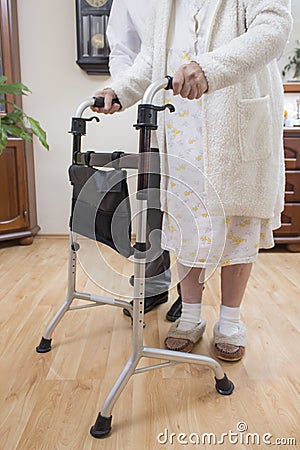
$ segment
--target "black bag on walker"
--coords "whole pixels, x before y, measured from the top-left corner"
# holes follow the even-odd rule
[[[131,211],[126,177],[127,173],[123,170],[99,170],[86,166],[72,165],[69,169],[69,175],[70,181],[73,187],[72,204],[72,208],[70,222],[70,229],[74,232],[108,245],[122,255],[128,257],[133,254],[133,249],[131,245]]]

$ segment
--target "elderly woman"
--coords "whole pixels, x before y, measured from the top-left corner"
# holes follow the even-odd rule
[[[133,66],[108,88],[95,94],[105,96],[105,107],[96,111],[107,114],[116,112],[120,106],[110,104],[113,97],[118,96],[123,110],[137,102],[151,82],[164,77],[166,73],[173,75],[173,97],[168,93],[162,92],[157,96],[156,103],[170,101],[177,107],[174,114],[162,115],[158,132],[159,146],[162,156],[163,177],[162,186],[164,216],[163,231],[165,248],[176,254],[183,302],[182,316],[171,327],[165,340],[166,347],[171,350],[190,351],[204,333],[206,324],[201,315],[201,304],[205,268],[220,266],[222,295],[219,319],[214,328],[214,348],[217,358],[235,362],[244,356],[246,343],[246,329],[240,318],[240,308],[253,263],[257,258],[259,248],[269,248],[274,245],[272,231],[280,226],[280,214],[283,208],[284,192],[284,160],[282,139],[283,99],[282,83],[276,61],[283,51],[289,35],[292,22],[288,0],[159,0],[147,25],[142,49]]]

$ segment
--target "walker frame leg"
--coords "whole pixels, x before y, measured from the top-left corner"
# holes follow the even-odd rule
[[[134,373],[140,359],[139,355],[135,354],[133,351],[129,359],[114,385],[107,397],[102,407],[101,411],[98,415],[94,425],[91,427],[90,432],[91,435],[96,438],[102,438],[109,434],[111,430],[111,425],[112,417],[111,413],[114,405],[122,392],[126,386],[130,378]]]
[[[80,248],[75,234],[71,232],[70,235],[69,258],[68,263],[68,289],[66,298],[48,325],[44,334],[42,337],[40,342],[36,349],[37,353],[48,353],[51,349],[52,335],[55,329],[64,316],[66,312],[76,310],[93,307],[106,304],[132,310],[132,305],[126,301],[103,297],[83,292],[76,291],[76,278],[77,256],[77,252]],[[85,304],[74,306],[71,305],[76,298],[85,302]]]
[[[145,272],[146,258],[146,236],[147,214],[147,193],[143,190],[143,186],[140,186],[140,191],[137,195],[137,215],[139,219],[137,224],[136,241],[134,256],[134,287],[133,310],[133,328],[132,351],[130,356],[123,370],[119,376],[103,404],[102,410],[98,415],[95,423],[90,430],[91,435],[96,438],[102,438],[111,432],[112,410],[114,405],[133,374],[143,354],[143,339],[144,317]]]
[[[75,297],[76,271],[76,265],[77,259],[76,252],[79,247],[76,240],[75,235],[74,237],[71,232],[70,236],[69,245],[68,274],[68,290],[67,295],[63,303],[55,315],[52,319],[47,327],[45,332],[41,339],[40,344],[36,348],[37,353],[48,353],[51,349],[52,335],[55,329],[66,313],[69,309]]]

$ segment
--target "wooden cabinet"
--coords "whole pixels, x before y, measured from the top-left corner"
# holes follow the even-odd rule
[[[282,226],[274,232],[275,240],[276,243],[281,243],[288,244],[288,249],[292,251],[300,251],[300,130],[296,128],[294,129],[288,129],[284,130],[284,142],[285,156],[286,176],[285,207],[282,216]]]
[[[34,166],[32,144],[24,141],[20,139],[10,138],[7,147],[2,154],[0,158],[0,241],[14,239],[18,239],[20,244],[31,244],[34,236],[40,229],[37,223],[35,193]]]
[[[38,231],[36,208],[35,189],[34,162],[32,144],[20,139],[13,138],[9,138],[7,147],[0,157],[0,241],[16,239],[22,244],[29,244],[33,242],[33,237]],[[17,0],[0,0],[0,75],[6,75],[8,83],[21,81],[20,73],[17,13]],[[11,106],[2,102],[0,110],[0,118],[11,110]],[[22,107],[21,97],[16,98],[12,95],[7,95],[6,99],[17,104]]]

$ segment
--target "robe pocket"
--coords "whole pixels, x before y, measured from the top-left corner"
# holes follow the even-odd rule
[[[272,154],[272,139],[270,122],[271,118],[270,113],[270,97],[268,95],[263,97],[251,99],[242,99],[238,101],[238,116],[239,138],[239,143],[242,161],[246,161],[263,160]]]

